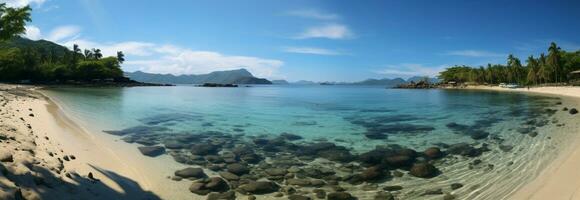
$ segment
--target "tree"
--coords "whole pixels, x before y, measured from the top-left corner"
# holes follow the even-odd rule
[[[558,47],[553,41],[550,45],[550,47],[548,49],[548,55],[547,64],[550,65],[553,71],[554,77],[555,82],[559,82],[561,81],[560,76],[561,78],[561,74],[560,55],[560,47]]]
[[[85,49],[84,52],[85,60],[89,60],[93,59],[93,55],[92,51],[91,51],[87,49]]]
[[[122,64],[125,60],[124,56],[125,58],[125,56],[123,52],[122,51],[118,51],[117,54],[117,58],[118,62]]]
[[[92,49],[93,53],[93,58],[96,60],[98,60],[102,58],[103,56],[100,49],[93,49],[95,48]]]
[[[29,6],[27,6],[20,8],[11,8],[7,7],[5,3],[0,3],[0,41],[7,40],[17,35],[24,33],[26,29],[25,27],[26,23],[31,21],[30,13],[31,9]]]
[[[537,84],[538,82],[538,71],[539,69],[537,60],[532,56],[529,56],[526,62],[527,62],[528,71],[527,80],[527,84]]]

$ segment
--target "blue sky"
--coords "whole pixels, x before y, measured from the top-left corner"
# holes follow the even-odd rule
[[[413,1],[280,1],[262,0],[232,1],[219,0],[195,1],[186,0],[146,1],[92,0],[7,0],[13,6],[29,4],[33,7],[33,21],[28,26],[27,37],[34,39],[45,39],[69,46],[76,42],[83,48],[101,48],[105,53],[111,55],[118,50],[124,51],[128,60],[122,67],[127,71],[143,70],[148,72],[182,74],[201,73],[245,67],[258,76],[274,79],[328,81],[354,81],[368,78],[407,77],[414,75],[434,75],[445,67],[457,64],[478,65],[489,63],[504,63],[508,54],[512,53],[522,58],[545,51],[550,41],[556,41],[564,50],[579,50],[580,44],[580,1]]]

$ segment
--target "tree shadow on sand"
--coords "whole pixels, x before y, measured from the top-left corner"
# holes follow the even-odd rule
[[[116,199],[153,200],[160,200],[161,198],[149,191],[144,190],[137,182],[114,172],[90,165],[97,173],[93,173],[95,176],[85,175],[79,175],[75,173],[67,173],[65,176],[59,177],[49,170],[40,166],[31,166],[29,172],[16,174],[10,172],[4,164],[0,163],[0,178],[6,178],[15,184],[13,185],[0,182],[0,193],[9,194],[3,198],[14,199],[26,199],[33,198],[66,200],[71,199],[107,199],[111,200]],[[99,180],[106,177],[117,184],[120,191],[106,185]]]

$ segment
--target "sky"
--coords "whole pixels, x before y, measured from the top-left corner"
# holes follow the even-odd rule
[[[282,1],[262,0],[229,1],[223,0],[149,0],[145,1],[129,0],[0,0],[11,6],[29,5],[34,9],[24,37],[49,40],[71,48],[73,44],[79,44],[81,48],[99,48],[107,55],[116,55],[116,51],[124,51],[127,60],[122,66],[125,71],[139,70],[152,73],[197,74],[214,71],[246,68],[256,76],[271,79],[326,81],[357,81],[369,78],[386,78],[418,76],[434,76],[447,67],[455,65],[466,65],[477,66],[489,63],[505,63],[508,54],[514,54],[524,61],[527,56],[545,52],[550,42],[554,41],[565,50],[571,51],[580,50],[580,0],[478,1],[453,0],[431,1],[416,0],[394,1],[383,0],[347,1],[327,1],[305,0]]]

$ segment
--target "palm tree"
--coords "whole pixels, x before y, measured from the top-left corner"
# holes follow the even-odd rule
[[[553,41],[550,45],[550,46],[548,49],[549,54],[548,55],[547,64],[550,65],[553,70],[554,70],[555,82],[559,82],[560,80],[561,73],[560,58],[560,47],[558,47]]]
[[[91,51],[87,49],[85,49],[84,52],[85,60],[89,60],[93,58],[93,54],[92,51]]]
[[[528,71],[527,80],[528,84],[537,84],[538,82],[538,63],[536,59],[532,56],[529,56],[526,62],[527,62]]]
[[[117,54],[117,58],[118,62],[122,64],[125,60],[124,56],[125,58],[125,56],[123,52],[122,51],[118,51]]]
[[[30,13],[31,9],[29,6],[27,6],[20,8],[11,8],[6,6],[6,3],[0,3],[0,22],[1,26],[0,31],[0,41],[9,39],[20,34],[24,33],[26,30],[25,26],[27,22],[31,21]]]
[[[539,74],[541,79],[540,80],[541,83],[546,83],[551,81],[551,77],[552,71],[549,65],[547,65],[545,55],[542,53],[539,58],[538,61],[539,69],[538,74]]]
[[[95,48],[92,49],[93,53],[94,59],[98,60],[102,58],[103,56],[100,49],[93,49]]]

